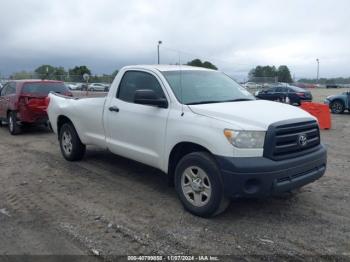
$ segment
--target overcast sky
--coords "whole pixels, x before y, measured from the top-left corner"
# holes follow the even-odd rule
[[[33,71],[36,67],[44,63],[67,68],[77,65],[85,64],[92,69],[93,73],[109,73],[125,65],[134,64],[154,64],[157,60],[156,44],[158,40],[162,40],[161,51],[161,63],[184,63],[196,57],[213,62],[223,71],[240,79],[246,77],[248,70],[257,65],[288,65],[297,78],[316,76],[316,58],[320,58],[320,73],[322,77],[350,76],[350,0],[344,0],[236,0],[221,1],[205,0],[144,1],[88,0],[0,0],[0,73],[4,75],[21,70]]]

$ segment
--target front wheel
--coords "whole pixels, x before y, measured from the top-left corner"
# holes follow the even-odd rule
[[[84,156],[86,150],[86,146],[82,143],[73,125],[69,123],[66,123],[61,127],[59,135],[59,140],[61,152],[65,159],[69,161],[76,161],[81,160]]]
[[[202,217],[210,217],[218,214],[222,212],[227,208],[229,201],[224,195],[223,184],[221,176],[221,173],[211,155],[206,152],[194,152],[183,157],[178,164],[175,171],[175,187],[184,208],[194,215]]]
[[[335,101],[330,104],[331,112],[335,114],[339,114],[343,113],[345,109],[344,104],[340,101]]]

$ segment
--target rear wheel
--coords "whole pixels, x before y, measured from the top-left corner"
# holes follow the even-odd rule
[[[216,215],[222,212],[227,208],[229,201],[224,195],[223,184],[221,177],[221,173],[211,155],[206,152],[194,152],[183,157],[177,165],[175,173],[175,184],[176,190],[183,205],[186,210],[195,215],[203,217],[208,217]]]
[[[21,128],[17,122],[17,117],[15,112],[9,112],[8,115],[8,128],[11,135],[16,135],[20,133],[21,132]]]
[[[344,112],[345,108],[343,103],[341,101],[337,100],[335,101],[334,101],[330,104],[331,112],[336,114],[340,114]]]
[[[86,146],[82,143],[73,125],[69,123],[66,123],[61,127],[59,135],[59,140],[61,152],[65,159],[69,161],[76,161],[81,160],[84,156],[86,150]]]

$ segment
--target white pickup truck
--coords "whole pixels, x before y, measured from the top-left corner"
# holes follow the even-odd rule
[[[196,215],[206,217],[212,216],[221,212],[228,206],[230,199],[238,197],[262,197],[292,190],[317,180],[325,173],[327,156],[325,147],[321,144],[318,124],[314,117],[299,108],[275,102],[256,100],[251,94],[229,77],[218,71],[186,66],[144,65],[125,67],[119,71],[106,98],[71,98],[52,93],[49,97],[48,115],[54,132],[57,133],[62,154],[68,161],[77,161],[83,158],[87,145],[95,145],[120,155],[159,169],[171,178],[182,203],[187,210]]]

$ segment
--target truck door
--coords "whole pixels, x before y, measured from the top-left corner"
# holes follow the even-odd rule
[[[130,70],[125,72],[120,82],[117,93],[113,94],[113,98],[106,104],[105,112],[105,116],[107,144],[110,150],[114,153],[156,167],[160,167],[164,148],[167,118],[169,113],[169,108],[162,108],[155,106],[138,104],[134,103],[134,95],[136,90],[145,89],[151,89],[160,97],[166,98],[169,102],[161,82],[156,75],[151,72]]]

